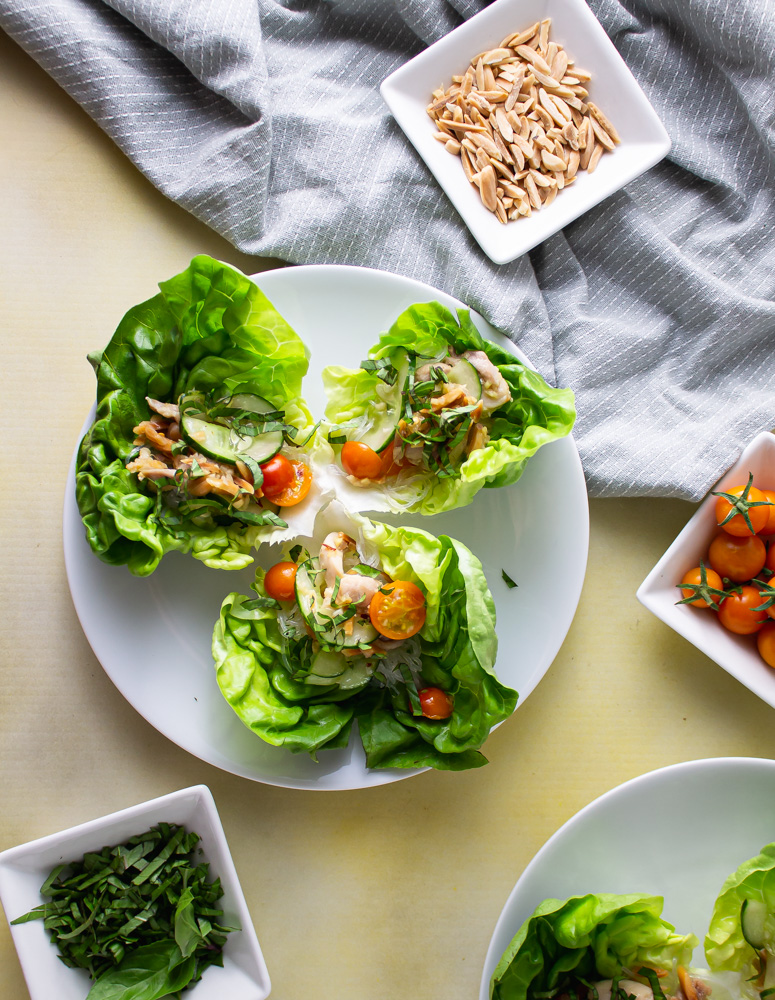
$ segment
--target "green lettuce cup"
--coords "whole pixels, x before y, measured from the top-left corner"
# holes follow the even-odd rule
[[[337,493],[343,501],[356,510],[390,510],[434,514],[468,504],[480,489],[504,486],[518,481],[529,459],[544,445],[569,434],[576,418],[572,391],[550,387],[539,374],[522,363],[512,354],[481,337],[466,309],[458,309],[457,316],[438,302],[414,304],[384,333],[357,370],[331,365],[322,372],[327,401],[328,440],[335,450],[340,481]]]
[[[314,516],[316,500],[297,500],[298,507],[277,506],[284,500],[294,500],[293,490],[312,493],[304,459],[316,443],[316,432],[300,391],[309,364],[305,345],[252,280],[234,268],[201,255],[184,271],[160,285],[160,293],[128,311],[105,349],[89,357],[97,377],[96,418],[81,442],[76,463],[76,500],[92,551],[107,564],[125,565],[138,576],[151,574],[165,553],[177,549],[216,569],[240,569],[252,561],[251,549],[269,536],[293,534],[283,510],[291,510],[298,521],[302,508]]]
[[[715,903],[704,945],[706,957],[710,970],[715,973],[734,973],[739,981],[739,995],[754,1000],[775,996],[775,842],[762,847],[761,853],[742,864],[725,881]]]
[[[480,749],[492,727],[513,713],[518,694],[500,682],[494,671],[497,648],[494,605],[479,561],[463,544],[445,536],[436,537],[422,530],[379,523],[348,512],[336,501],[319,513],[313,537],[299,540],[270,571],[257,570],[254,598],[234,593],[227,595],[213,633],[213,654],[219,688],[242,722],[266,743],[315,756],[319,751],[348,745],[353,721],[357,724],[369,768],[433,768],[458,770],[486,764]],[[288,577],[278,588],[276,566],[290,566]]]
[[[629,997],[676,993],[678,986],[677,967],[688,965],[697,940],[692,934],[681,935],[661,917],[663,898],[647,895],[620,895],[601,893],[575,897],[565,900],[549,899],[540,904],[519,929],[501,958],[491,978],[490,1000],[547,1000],[562,996],[595,997],[616,996],[623,1000]],[[645,984],[646,990],[639,989],[638,983]]]

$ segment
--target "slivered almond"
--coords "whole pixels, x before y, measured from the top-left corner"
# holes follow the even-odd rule
[[[589,174],[593,173],[596,168],[605,148],[597,142],[588,163],[587,170]]]
[[[516,48],[516,53],[528,62],[536,69],[548,76],[552,74],[549,66],[541,55],[527,45],[519,45]]]
[[[540,210],[542,206],[542,201],[539,192],[532,175],[528,174],[524,181],[526,190],[532,207],[537,210]]]
[[[508,47],[502,47],[491,50],[482,57],[483,64],[486,66],[490,66],[497,65],[503,62],[504,60],[514,56],[514,51]]]
[[[565,167],[565,163],[564,160],[552,153],[551,153],[544,149],[541,152],[541,162],[551,171],[559,170],[564,171]]]
[[[496,184],[495,172],[492,165],[488,164],[479,174],[480,182],[479,180],[480,193],[483,204],[491,211],[495,211],[497,203]]]
[[[605,149],[612,152],[616,146],[612,138],[594,118],[590,118],[589,120],[596,138]]]
[[[461,150],[461,146],[460,142],[454,139],[450,139],[445,143],[445,147],[447,151],[454,155],[459,155]]]
[[[588,169],[588,165],[597,145],[593,134],[588,133],[586,145],[581,152],[580,159],[580,168],[586,170]]]
[[[503,138],[507,143],[511,143],[513,141],[514,133],[513,127],[507,118],[503,109],[498,108],[496,111],[495,116],[499,132]]]
[[[617,145],[621,142],[619,134],[613,125],[595,103],[589,101],[587,105],[593,121],[597,121],[602,128]]]
[[[503,41],[502,45],[514,49],[518,46],[530,40],[539,30],[539,23],[537,22],[529,28],[521,32],[513,34]]]
[[[566,181],[573,178],[576,174],[579,167],[580,155],[578,150],[571,149],[568,165],[566,171]]]
[[[502,159],[502,155],[494,141],[486,135],[479,133],[471,133],[471,138],[475,145],[482,149],[490,156],[500,159]]]

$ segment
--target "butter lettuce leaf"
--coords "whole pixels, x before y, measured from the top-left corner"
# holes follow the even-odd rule
[[[491,979],[490,994],[492,1000],[537,1000],[558,995],[574,980],[592,981],[617,977],[625,970],[633,972],[642,967],[671,970],[674,963],[686,965],[698,940],[692,935],[679,935],[672,926],[661,918],[663,898],[645,895],[616,895],[603,893],[573,897],[567,900],[549,899],[540,904],[520,928],[501,958]]]
[[[419,636],[422,686],[439,686],[454,696],[454,709],[450,719],[432,720],[410,714],[406,684],[376,670],[353,689],[305,683],[304,660],[310,656],[309,640],[283,637],[276,610],[234,593],[225,599],[213,635],[213,652],[219,689],[243,722],[266,742],[315,755],[322,748],[346,745],[352,720],[357,722],[369,768],[433,766],[444,770],[478,767],[487,762],[479,751],[492,727],[510,715],[516,706],[517,693],[500,682],[493,670],[497,651],[494,605],[479,561],[462,544],[444,536],[437,538],[421,529],[395,527],[352,515],[346,529],[378,557],[382,569],[392,578],[414,582],[425,592],[427,617]],[[255,589],[264,598],[263,571],[258,570]]]
[[[99,559],[114,565],[126,564],[134,575],[148,575],[167,551],[183,551],[213,568],[238,569],[252,563],[251,549],[269,530],[264,527],[242,524],[225,512],[201,511],[189,517],[159,505],[154,489],[124,468],[134,446],[134,427],[151,415],[145,397],[174,402],[184,391],[255,392],[286,412],[286,423],[299,429],[301,439],[312,427],[312,419],[301,397],[301,383],[308,366],[308,352],[304,344],[254,282],[236,269],[205,256],[197,256],[184,272],[160,284],[161,293],[127,311],[105,349],[90,356],[97,378],[97,417],[80,444],[76,468],[76,496],[89,544]]]
[[[745,972],[744,980],[752,969],[759,960],[758,950],[768,954],[768,978],[765,986],[770,987],[775,979],[775,842],[765,846],[758,855],[742,864],[725,881],[715,903],[704,945],[709,968],[715,972]],[[743,921],[744,908],[749,908],[748,940],[744,934]],[[755,938],[752,942],[751,925],[755,925]],[[757,990],[750,995],[759,995]]]
[[[544,445],[569,434],[575,421],[575,407],[572,390],[550,387],[538,373],[519,362],[515,356],[482,337],[466,309],[458,309],[456,315],[438,302],[415,304],[401,314],[370,352],[370,359],[391,361],[399,349],[407,349],[425,357],[441,357],[450,347],[459,354],[469,350],[485,352],[509,385],[512,399],[494,412],[490,429],[490,439],[484,448],[472,452],[460,466],[455,475],[439,479],[434,473],[410,470],[400,473],[385,486],[375,485],[374,490],[384,493],[385,503],[374,509],[402,509],[425,514],[432,514],[467,505],[481,488],[506,486],[518,480],[528,460]],[[378,409],[380,382],[377,372],[329,365],[322,374],[328,401],[325,414],[335,438],[355,422],[379,418]],[[368,509],[368,498],[364,497],[361,509]]]

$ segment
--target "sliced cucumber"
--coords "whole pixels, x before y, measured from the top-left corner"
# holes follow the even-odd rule
[[[316,581],[317,574],[310,559],[298,566],[295,582],[296,599],[302,615],[314,633],[319,642],[323,644],[351,647],[373,642],[378,636],[377,630],[368,621],[354,620],[351,634],[346,634],[342,626],[326,628],[327,621],[332,615],[331,608],[323,608],[323,599]]]
[[[394,440],[398,423],[402,416],[404,394],[413,356],[403,349],[397,349],[392,362],[398,373],[396,380],[384,397],[375,401],[380,408],[378,411],[373,404],[369,409],[371,424],[361,432],[357,428],[348,434],[349,440],[356,440],[365,444],[377,453],[384,451]]]
[[[480,400],[482,393],[482,384],[479,374],[473,365],[467,360],[460,358],[454,362],[450,370],[447,375],[449,382],[461,385],[465,388],[467,395],[475,401]]]
[[[283,444],[283,430],[277,429],[254,435],[242,433],[228,423],[208,421],[197,414],[197,407],[204,411],[204,397],[199,393],[189,393],[180,399],[181,416],[180,425],[181,435],[192,448],[215,460],[231,463],[248,457],[260,464],[267,461],[280,450]],[[231,409],[261,415],[272,412],[276,409],[266,400],[254,394],[240,393],[230,397],[223,402]],[[189,408],[193,409],[193,414],[184,412]]]
[[[305,679],[305,683],[328,686],[335,685],[342,690],[353,690],[365,686],[371,678],[373,670],[366,658],[361,656],[347,657],[340,653],[321,650],[314,655],[309,673]]]
[[[744,899],[742,904],[740,917],[742,934],[746,941],[757,951],[765,947],[766,943],[765,925],[768,915],[768,907],[762,900]]]

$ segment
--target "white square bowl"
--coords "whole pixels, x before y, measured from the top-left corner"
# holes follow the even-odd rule
[[[210,864],[210,878],[219,877],[224,891],[221,903],[226,924],[242,929],[229,934],[223,951],[223,968],[213,966],[205,970],[201,980],[183,994],[194,1000],[264,1000],[271,990],[269,977],[211,792],[205,785],[198,785],[180,790],[0,853],[0,899],[9,922],[43,902],[39,890],[52,869],[59,864],[80,859],[87,852],[118,844],[162,822],[180,825],[199,834],[201,839],[196,848],[197,856]],[[32,1000],[84,1000],[92,983],[86,971],[67,968],[57,956],[57,951],[40,919],[10,928]]]
[[[755,636],[735,635],[724,628],[711,610],[676,604],[682,598],[677,586],[687,571],[699,565],[699,559],[705,561],[709,543],[718,532],[715,514],[715,498],[709,494],[681,532],[643,582],[636,594],[639,601],[655,615],[698,648],[768,704],[775,707],[775,670],[767,666],[758,654]],[[765,432],[760,434],[746,447],[737,463],[729,469],[713,489],[717,491],[747,482],[749,473],[753,473],[755,484],[766,489],[775,489],[775,434]]]
[[[512,261],[548,238],[661,160],[671,148],[668,134],[620,55],[583,0],[498,0],[418,55],[382,81],[381,94],[397,121],[447,195],[484,251],[497,265]],[[497,46],[503,38],[547,17],[552,19],[549,39],[561,43],[575,63],[591,73],[590,99],[599,106],[620,133],[621,141],[613,153],[604,154],[593,174],[580,170],[572,187],[559,192],[554,202],[529,216],[503,224],[482,204],[478,191],[467,181],[459,157],[450,154],[433,136],[436,129],[426,111],[434,88],[449,86],[452,74],[462,74],[475,54]]]

